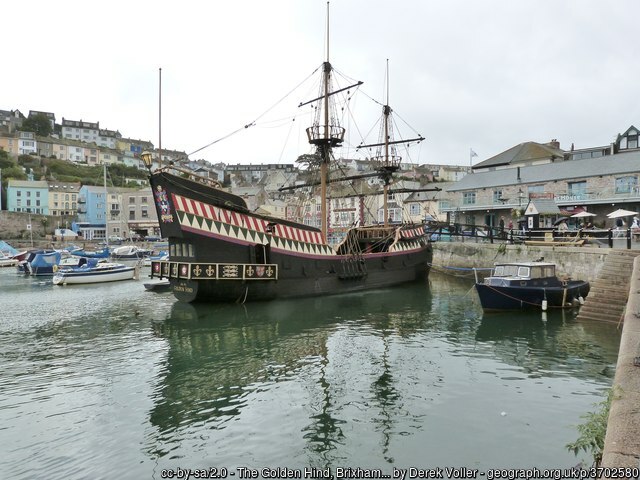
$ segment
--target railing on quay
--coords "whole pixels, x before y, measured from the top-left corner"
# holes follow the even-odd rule
[[[586,244],[601,247],[635,249],[640,249],[640,229],[635,228],[617,229],[591,229],[563,230],[559,228],[521,229],[501,229],[497,227],[482,227],[475,225],[455,224],[430,224],[425,228],[431,235],[431,241],[455,241],[460,242],[521,244],[527,242],[549,243],[551,245],[561,243],[567,245],[575,244],[577,246]]]

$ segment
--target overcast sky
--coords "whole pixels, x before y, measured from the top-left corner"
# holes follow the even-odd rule
[[[258,118],[256,125],[191,156],[217,163],[290,163],[310,149],[298,127],[306,127],[308,109],[298,109],[298,117],[268,109],[311,74],[325,59],[326,0],[130,1],[113,0],[109,2],[33,0],[29,2],[7,2],[3,7],[4,68],[0,77],[0,109],[53,111],[59,124],[63,118],[101,123],[100,127],[119,131],[126,137],[152,141],[158,147],[158,68],[162,67],[162,147],[190,153]],[[348,77],[364,82],[360,92],[382,101],[385,90],[385,60],[390,62],[390,103],[397,117],[427,139],[410,153],[411,162],[469,165],[471,148],[478,154],[474,164],[525,141],[546,142],[556,138],[564,149],[606,145],[633,124],[640,126],[638,41],[640,1],[552,0],[521,1],[507,0],[332,0],[330,8],[330,57],[333,67]],[[346,127],[352,132],[368,132],[378,113],[359,99],[351,103],[358,126],[349,113]],[[303,91],[287,98],[290,106],[311,99],[316,92]],[[405,139],[415,133],[409,129],[400,133]]]

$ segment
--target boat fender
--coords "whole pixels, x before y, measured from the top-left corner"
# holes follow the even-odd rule
[[[58,265],[53,265],[52,269],[54,273],[58,271]]]
[[[567,280],[563,280],[562,282],[562,286],[566,286],[568,285],[568,281]]]
[[[582,296],[579,296],[578,299],[578,301],[580,305],[584,305],[585,300],[584,299]]]
[[[542,310],[543,312],[547,310],[548,303],[546,299],[542,301]]]

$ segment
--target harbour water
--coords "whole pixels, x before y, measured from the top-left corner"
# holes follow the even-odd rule
[[[0,270],[0,473],[11,479],[160,478],[178,469],[227,468],[228,478],[239,478],[239,468],[376,468],[390,474],[393,468],[467,467],[483,471],[494,468],[568,468],[591,459],[584,453],[577,457],[564,446],[578,437],[577,423],[601,401],[612,383],[620,335],[615,325],[577,322],[573,311],[553,311],[544,322],[539,313],[482,314],[470,282],[432,273],[429,283],[341,296],[244,305],[190,305],[177,303],[171,294],[146,292],[141,282],[58,287],[49,280],[18,276],[13,269]]]

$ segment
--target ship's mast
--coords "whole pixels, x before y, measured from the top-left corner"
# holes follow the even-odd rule
[[[391,111],[389,104],[389,75],[388,60],[387,58],[386,75],[386,83],[387,87],[386,98],[386,103],[383,109],[384,125],[384,143],[385,157],[384,164],[389,165],[389,115]],[[388,192],[389,182],[385,180],[383,188],[383,193],[384,197],[383,204],[384,226],[389,227],[388,208]]]
[[[332,155],[332,149],[343,143],[345,130],[337,124],[332,124],[332,119],[330,113],[330,96],[346,89],[331,92],[331,76],[332,68],[329,58],[329,2],[327,2],[326,53],[326,60],[323,64],[321,94],[318,98],[301,104],[301,106],[318,100],[322,118],[317,116],[313,126],[307,128],[307,132],[309,143],[316,146],[318,155],[320,159],[321,191],[321,229],[324,240],[327,241],[328,219],[327,210],[327,190],[329,167]],[[359,82],[347,88],[359,85],[363,82]]]
[[[321,225],[322,233],[325,242],[328,240],[327,235],[328,223],[327,212],[327,182],[331,152],[331,147],[327,144],[321,150],[321,215],[322,221]],[[329,119],[329,90],[331,70],[331,65],[329,59],[329,2],[327,2],[326,42],[326,59],[323,70],[324,96],[323,102],[324,104],[324,138],[328,139],[330,134]]]
[[[383,114],[381,136],[379,143],[366,145],[361,144],[356,148],[377,147],[378,151],[376,156],[371,159],[377,163],[376,169],[379,176],[384,182],[383,189],[383,204],[384,226],[389,227],[389,214],[388,203],[389,187],[393,174],[400,169],[401,157],[395,153],[395,145],[400,143],[419,142],[425,139],[421,136],[412,139],[395,141],[393,136],[391,115],[393,111],[389,104],[389,73],[388,60],[387,58],[386,73],[386,82],[387,86],[386,95],[386,102],[383,108]]]

